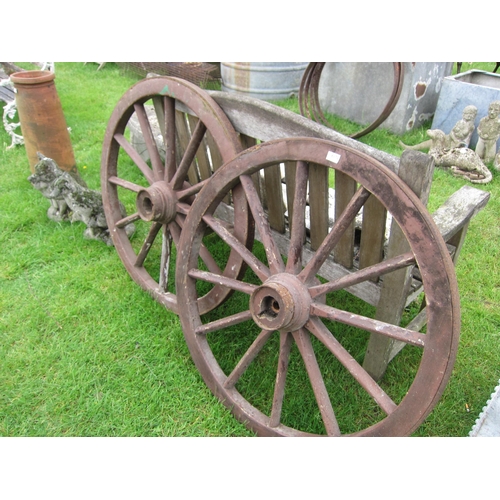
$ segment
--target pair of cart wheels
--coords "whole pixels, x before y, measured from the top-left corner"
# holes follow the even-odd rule
[[[185,337],[195,364],[209,388],[243,423],[260,435],[396,436],[409,435],[419,426],[437,402],[449,378],[457,349],[459,325],[458,297],[453,266],[446,247],[426,208],[400,179],[377,161],[352,149],[322,139],[298,138],[270,141],[242,151],[237,133],[217,103],[200,88],[176,78],[160,77],[140,81],[126,93],[115,108],[106,132],[102,161],[102,195],[110,233],[120,257],[131,277],[156,299],[179,315]],[[409,241],[410,252],[333,281],[320,280],[321,266],[370,196],[376,196],[398,223]],[[376,321],[346,305],[344,288],[404,267],[417,265],[422,276],[428,317],[426,334]],[[360,187],[309,262],[302,260],[310,162],[350,175]],[[273,165],[295,161],[295,191],[288,253],[282,256],[275,241],[253,178]],[[361,367],[367,336],[373,332],[407,342],[402,369],[390,369],[379,384]],[[138,120],[150,160],[144,161],[126,137],[126,128],[134,113]],[[209,169],[202,173],[207,141],[211,141]],[[188,139],[182,147],[182,120],[190,121]],[[161,141],[155,140],[156,122],[161,130]],[[222,168],[214,162],[219,150]],[[253,241],[255,231],[262,244]],[[133,222],[135,233],[126,230]],[[148,113],[149,102],[156,113]]]

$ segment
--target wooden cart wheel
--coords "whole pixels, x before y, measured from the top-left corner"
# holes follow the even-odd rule
[[[162,304],[176,313],[178,306],[169,275],[175,269],[170,260],[175,254],[172,243],[177,245],[186,214],[194,198],[215,170],[235,156],[241,149],[239,138],[223,111],[207,93],[195,85],[180,79],[168,77],[156,77],[142,80],[127,91],[115,107],[107,127],[102,153],[101,180],[103,203],[110,234],[120,257],[132,279]],[[221,273],[227,266],[227,275],[236,278],[244,268],[242,259],[234,251],[221,262],[205,248],[200,251],[207,267]],[[245,245],[251,245],[253,235],[246,205],[237,202],[242,197],[237,190],[232,194],[237,228],[234,233]],[[227,298],[228,288],[217,287],[200,299],[200,310],[206,312]],[[141,131],[134,135],[129,129]]]
[[[230,408],[237,418],[260,435],[325,435],[399,436],[411,434],[422,422],[439,399],[450,375],[456,354],[459,332],[459,299],[453,265],[444,242],[430,215],[417,197],[395,174],[373,159],[349,148],[328,141],[308,138],[293,138],[268,142],[243,152],[217,172],[197,198],[188,214],[179,245],[180,255],[176,269],[176,290],[182,306],[179,312],[184,334],[194,361],[209,388]],[[406,236],[411,250],[402,255],[352,273],[333,281],[319,281],[322,265],[369,196],[376,196],[393,216]],[[354,312],[352,304],[344,306],[347,294],[343,288],[416,264],[422,276],[428,315],[427,332],[422,333],[375,320],[363,312]],[[348,175],[359,183],[359,189],[308,263],[302,261],[309,163],[323,165]],[[288,254],[282,259],[252,180],[252,174],[285,161],[296,162],[295,192]],[[227,191],[239,181],[245,193],[263,245],[256,244],[252,253],[226,231],[215,210]],[[244,279],[227,279],[199,268],[198,258],[206,226],[217,232],[228,247],[239,253],[249,267]],[[378,383],[361,367],[367,340],[371,332],[400,340],[408,344],[390,365],[382,381]],[[222,283],[236,292],[227,303],[206,315],[200,315],[197,306],[197,286]]]

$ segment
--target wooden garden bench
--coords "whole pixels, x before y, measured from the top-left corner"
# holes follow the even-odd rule
[[[405,151],[400,159],[342,135],[329,128],[289,111],[264,101],[231,93],[214,91],[210,94],[222,108],[241,137],[243,143],[247,148],[261,141],[292,137],[312,137],[328,139],[352,148],[379,161],[398,175],[427,206],[433,176],[434,162],[430,156],[414,151]],[[406,241],[397,225],[391,227],[389,241],[385,241],[387,218],[386,209],[376,200],[370,200],[365,207],[361,230],[357,231],[353,224],[348,230],[330,258],[322,277],[331,280],[347,275],[354,270],[375,264],[386,258],[404,253]],[[410,273],[406,268],[388,275],[376,282],[369,281],[350,287],[348,292],[377,308],[375,319],[393,324],[400,324],[404,309],[422,293],[422,285],[416,272]],[[473,217],[486,206],[490,196],[488,192],[466,185],[451,196],[432,216],[449,248],[455,265],[466,236],[468,226]],[[264,177],[261,189],[273,233],[282,253],[286,256],[289,243],[286,203],[291,204],[293,189],[292,171],[285,165],[283,178],[282,171],[277,165],[271,175]],[[317,166],[310,173],[310,233],[304,257],[307,262],[328,232],[329,210],[329,188],[328,169]],[[403,343],[371,333],[363,366],[376,381],[382,377],[391,359],[404,347]],[[347,176],[337,175],[335,181],[335,212],[340,214],[355,192],[357,184]],[[421,330],[426,324],[425,307],[407,328]],[[284,196],[281,186],[283,182],[286,187]]]

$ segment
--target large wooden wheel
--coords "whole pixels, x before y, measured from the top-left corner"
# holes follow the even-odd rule
[[[240,420],[260,435],[330,435],[402,436],[410,434],[420,425],[439,399],[450,375],[456,354],[459,332],[459,302],[454,269],[446,247],[430,215],[417,197],[398,177],[378,162],[347,147],[319,139],[292,138],[265,143],[243,152],[217,172],[196,199],[187,217],[179,245],[180,253],[176,270],[177,297],[182,304],[179,313],[186,340],[195,363],[208,386]],[[319,280],[322,266],[342,235],[370,196],[376,197],[394,217],[408,240],[410,252],[331,281]],[[407,267],[417,265],[422,276],[427,308],[427,332],[423,333],[374,320],[366,312],[356,312],[343,288]],[[308,263],[302,261],[305,235],[305,216],[309,163],[323,165],[354,178],[360,187]],[[251,175],[285,161],[296,162],[295,192],[288,254],[282,258],[252,180]],[[229,189],[238,182],[242,186],[262,242],[251,252],[226,230],[216,210]],[[207,226],[220,236],[223,244],[240,255],[249,267],[244,279],[229,279],[199,267],[199,256]],[[382,381],[378,383],[361,367],[367,340],[372,332],[409,344],[389,366]],[[236,292],[227,303],[206,315],[200,314],[197,304],[199,289],[221,284]]]
[[[172,283],[175,251],[185,218],[193,199],[217,168],[234,157],[241,149],[239,138],[223,111],[207,93],[195,85],[180,79],[167,77],[156,77],[142,80],[127,91],[117,104],[108,123],[103,146],[101,173],[103,204],[111,237],[120,257],[132,279],[162,304],[176,312],[178,307]],[[235,278],[242,272],[243,261],[234,251],[223,260],[215,258],[206,247],[201,253],[207,268],[222,273],[227,266],[228,276]],[[240,203],[237,189],[230,198],[234,205],[237,228],[233,233],[245,244],[251,244],[253,235],[246,205]],[[226,298],[228,289],[216,288],[200,299],[200,311],[207,311]]]

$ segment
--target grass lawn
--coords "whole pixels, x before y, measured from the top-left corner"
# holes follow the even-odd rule
[[[55,222],[47,218],[48,201],[26,181],[30,171],[24,146],[7,149],[11,138],[0,128],[0,436],[249,436],[253,435],[229,413],[207,388],[191,360],[177,316],[154,301],[131,280],[114,249],[99,242],[82,239],[83,223]],[[442,398],[425,422],[416,432],[415,436],[466,436],[500,378],[500,288],[499,215],[500,173],[494,172],[493,182],[479,188],[492,192],[489,204],[471,223],[457,269],[462,311],[461,340],[454,371]],[[56,63],[56,84],[68,125],[79,171],[91,189],[100,189],[100,159],[103,138],[108,119],[119,98],[137,79],[110,62],[98,72],[96,65],[82,63]],[[376,130],[361,140],[397,156],[403,153],[398,141],[415,144],[425,139],[425,129],[418,129],[401,138],[383,130]],[[432,212],[450,195],[467,182],[436,169],[429,207]],[[473,66],[491,71],[493,63]],[[465,62],[462,71],[470,69]]]

